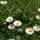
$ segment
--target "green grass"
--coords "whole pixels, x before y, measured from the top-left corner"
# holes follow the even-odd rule
[[[29,26],[33,27],[35,24],[40,25],[40,20],[38,20],[35,18],[37,14],[40,15],[40,12],[36,11],[38,10],[39,7],[40,9],[40,0],[6,0],[8,3],[5,5],[1,5],[0,3],[0,39],[6,40],[7,39],[15,39],[16,40],[17,34],[20,40],[40,40],[40,32],[35,32],[30,38],[30,36],[25,34],[24,32],[22,33],[14,33],[16,32],[12,30],[12,31],[7,30],[6,28],[7,26],[6,25],[2,25],[7,17],[9,16],[13,16],[14,18],[22,21],[23,23],[22,28],[24,31],[26,27],[31,27]],[[31,20],[28,19],[31,18],[33,17],[33,19]]]

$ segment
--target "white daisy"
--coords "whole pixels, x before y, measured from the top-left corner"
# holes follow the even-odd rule
[[[40,15],[36,15],[36,19],[40,19]]]
[[[4,5],[7,4],[7,1],[0,1],[0,4]]]
[[[15,26],[11,24],[9,26],[8,24],[8,29],[10,29],[10,30],[15,28]]]
[[[12,22],[13,21],[13,17],[8,16],[10,17],[6,18],[6,22]]]
[[[40,12],[40,8],[38,8],[39,13]]]
[[[38,27],[37,25],[32,28],[36,31],[40,31],[39,25]]]
[[[26,28],[25,31],[27,34],[32,35],[34,32],[35,31],[31,28]]]
[[[22,24],[22,22],[21,22],[17,20],[12,23],[16,26],[21,26]]]

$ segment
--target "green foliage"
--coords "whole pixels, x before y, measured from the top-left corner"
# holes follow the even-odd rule
[[[40,15],[40,14],[37,10],[40,6],[40,0],[6,0],[8,3],[5,5],[1,5],[0,3],[0,39],[4,40],[9,39],[21,40],[40,40],[40,32],[36,32],[31,36],[27,35],[24,31],[26,27],[33,27],[35,24],[40,25],[40,20],[38,20],[35,18],[37,14]],[[16,19],[23,21],[21,22],[23,23],[21,29],[22,27],[23,32],[22,33],[18,32],[16,34],[15,30],[9,30],[7,29],[7,25],[5,24],[4,26],[3,24],[5,20],[8,16],[12,16]],[[30,19],[31,17],[32,19]],[[32,18],[32,17],[33,17],[34,18]],[[18,38],[19,38],[20,39],[18,39]]]

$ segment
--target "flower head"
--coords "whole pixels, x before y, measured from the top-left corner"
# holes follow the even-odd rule
[[[13,21],[13,17],[8,17],[7,19],[6,17],[6,22],[12,22]]]
[[[40,19],[40,15],[36,15],[36,18],[39,19]]]
[[[0,4],[4,5],[7,4],[7,1],[1,1]]]
[[[36,31],[40,31],[40,30],[39,26],[35,26],[32,28]]]
[[[12,23],[16,26],[21,26],[22,24],[22,22],[21,22],[17,20]]]
[[[38,8],[39,13],[40,12],[40,8]]]
[[[25,31],[27,34],[32,35],[34,32],[35,31],[31,28],[26,28]]]
[[[8,29],[10,29],[10,30],[15,28],[15,26],[11,24],[9,26],[8,24]]]

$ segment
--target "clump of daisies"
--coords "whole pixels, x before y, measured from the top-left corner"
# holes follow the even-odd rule
[[[0,4],[4,5],[7,4],[7,1],[0,1]]]
[[[25,29],[26,34],[31,35],[34,33],[35,30],[36,32],[40,31],[40,27],[36,25],[35,26],[34,25],[32,29],[31,27]]]
[[[22,25],[22,22],[18,20],[13,20],[15,19],[11,16],[10,16],[5,19],[7,20],[5,20],[8,26],[8,29],[11,30],[16,28]]]
[[[22,25],[22,22],[18,20],[15,20],[12,16],[10,16],[6,18],[6,23],[8,25],[8,28],[10,30],[16,29],[17,32],[22,32],[23,30],[22,29],[19,29],[17,27],[20,27]],[[33,28],[30,27],[25,29],[25,32],[26,34],[31,35],[36,31],[40,31],[40,27],[36,25],[35,26],[33,26]],[[40,17],[37,17],[37,18],[40,18]],[[8,23],[8,24],[7,23]]]

